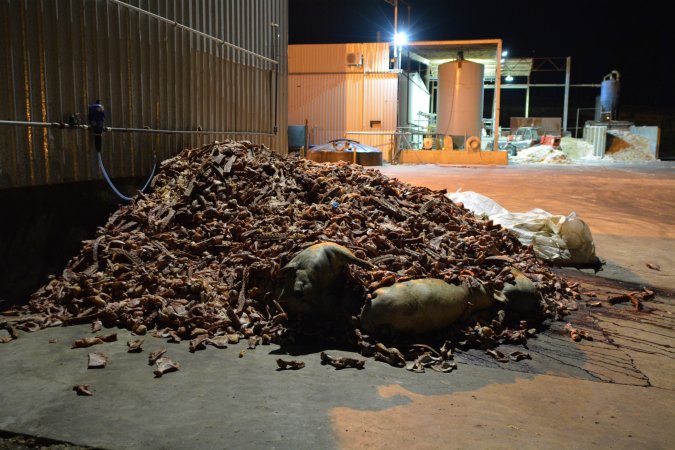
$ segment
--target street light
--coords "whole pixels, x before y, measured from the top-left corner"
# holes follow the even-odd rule
[[[407,44],[408,40],[407,34],[403,32],[397,32],[394,36],[394,42],[395,46],[400,47],[406,44]]]
[[[512,82],[514,80],[513,75],[512,77],[509,73],[505,78],[505,81],[508,82]]]

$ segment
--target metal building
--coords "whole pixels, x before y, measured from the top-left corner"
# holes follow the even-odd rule
[[[380,132],[384,134],[351,135],[347,137],[380,149],[387,160],[392,147],[392,137],[384,133],[396,132],[398,74],[389,70],[389,43],[357,43],[353,44],[291,45],[288,51],[289,77],[288,124],[301,125],[308,121],[310,144],[319,145],[334,139],[344,138],[347,132],[354,131]]]
[[[154,152],[160,160],[184,148],[227,138],[246,139],[264,144],[282,153],[286,153],[288,0],[0,0],[0,188],[27,186],[100,179],[90,131],[41,125],[37,123],[66,123],[86,120],[87,105],[99,99],[106,108],[108,126],[114,130],[104,134],[104,161],[112,177],[146,176],[150,172]]]
[[[422,42],[411,42],[398,50],[408,62],[424,65],[426,80],[409,68],[391,67],[392,43],[373,43],[293,45],[288,49],[289,65],[289,124],[302,125],[307,120],[311,145],[320,145],[334,139],[351,138],[382,150],[385,160],[397,160],[399,150],[420,144],[435,113],[430,106],[435,104],[438,66],[457,57],[458,53],[485,66],[484,80],[492,80],[497,87],[492,109],[489,113],[493,122],[499,122],[499,87],[501,83],[500,58],[502,41],[498,39],[481,40]],[[483,78],[476,87],[482,94]],[[482,95],[476,102],[482,104]],[[480,129],[480,111],[477,122]]]

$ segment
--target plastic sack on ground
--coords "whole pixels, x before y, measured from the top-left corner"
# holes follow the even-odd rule
[[[586,223],[573,212],[566,216],[560,215],[554,215],[541,209],[534,209],[525,213],[511,213],[493,200],[475,192],[468,191],[445,194],[448,198],[457,203],[461,203],[477,216],[481,215],[512,231],[523,245],[532,245],[535,253],[539,258],[550,261],[557,265],[590,265],[598,263],[593,239],[590,229]]]

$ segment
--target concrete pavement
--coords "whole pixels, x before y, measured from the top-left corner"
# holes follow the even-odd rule
[[[54,328],[30,334],[22,333],[19,339],[0,346],[0,430],[48,438],[86,446],[115,449],[330,448],[670,448],[675,440],[674,321],[675,195],[675,163],[651,165],[600,167],[490,167],[388,166],[382,171],[403,180],[435,188],[474,190],[491,197],[512,211],[524,211],[537,207],[562,215],[574,210],[592,227],[598,255],[611,263],[599,279],[577,271],[565,272],[600,293],[619,288],[613,280],[660,287],[657,298],[645,303],[645,312],[635,312],[626,304],[590,309],[583,305],[567,320],[588,331],[595,340],[574,343],[563,333],[564,322],[556,322],[527,345],[533,360],[499,363],[477,350],[457,355],[459,369],[446,375],[432,371],[419,375],[369,359],[364,370],[341,369],[320,365],[319,350],[338,355],[361,356],[330,348],[282,348],[266,345],[247,351],[243,343],[221,350],[212,347],[190,354],[186,342],[168,345],[163,339],[146,337],[143,354],[126,353],[127,330],[117,330],[119,341],[82,349],[69,349],[72,340],[91,335],[87,326]],[[182,365],[179,371],[155,378],[147,361],[148,351],[167,346],[167,355]],[[102,351],[111,358],[106,369],[87,370],[87,352]],[[300,371],[276,371],[278,357],[303,360],[307,366]],[[76,396],[71,386],[90,383],[95,395],[91,397]],[[646,267],[646,261],[660,264],[660,272]]]

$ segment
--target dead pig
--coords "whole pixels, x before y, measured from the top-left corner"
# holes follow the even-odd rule
[[[390,286],[378,289],[373,293],[372,298],[362,309],[360,317],[363,330],[367,332],[373,332],[383,327],[387,327],[394,331],[409,333],[424,333],[444,328],[456,322],[466,315],[474,311],[491,307],[495,302],[494,298],[482,287],[471,289],[464,284],[460,285],[451,285],[440,279],[418,279],[400,283],[396,283]]]
[[[335,312],[344,278],[344,269],[349,263],[368,268],[372,267],[371,263],[358,258],[347,248],[331,242],[322,242],[311,246],[302,251],[297,255],[282,269],[282,273],[289,275],[289,282],[287,286],[291,292],[284,300],[287,304],[290,312],[297,314],[311,314],[316,313],[331,314]]]
[[[532,281],[521,272],[515,269],[511,269],[514,276],[514,284],[506,283],[503,287],[502,292],[506,298],[508,305],[508,309],[520,314],[528,314],[535,313],[540,307],[540,294]]]

